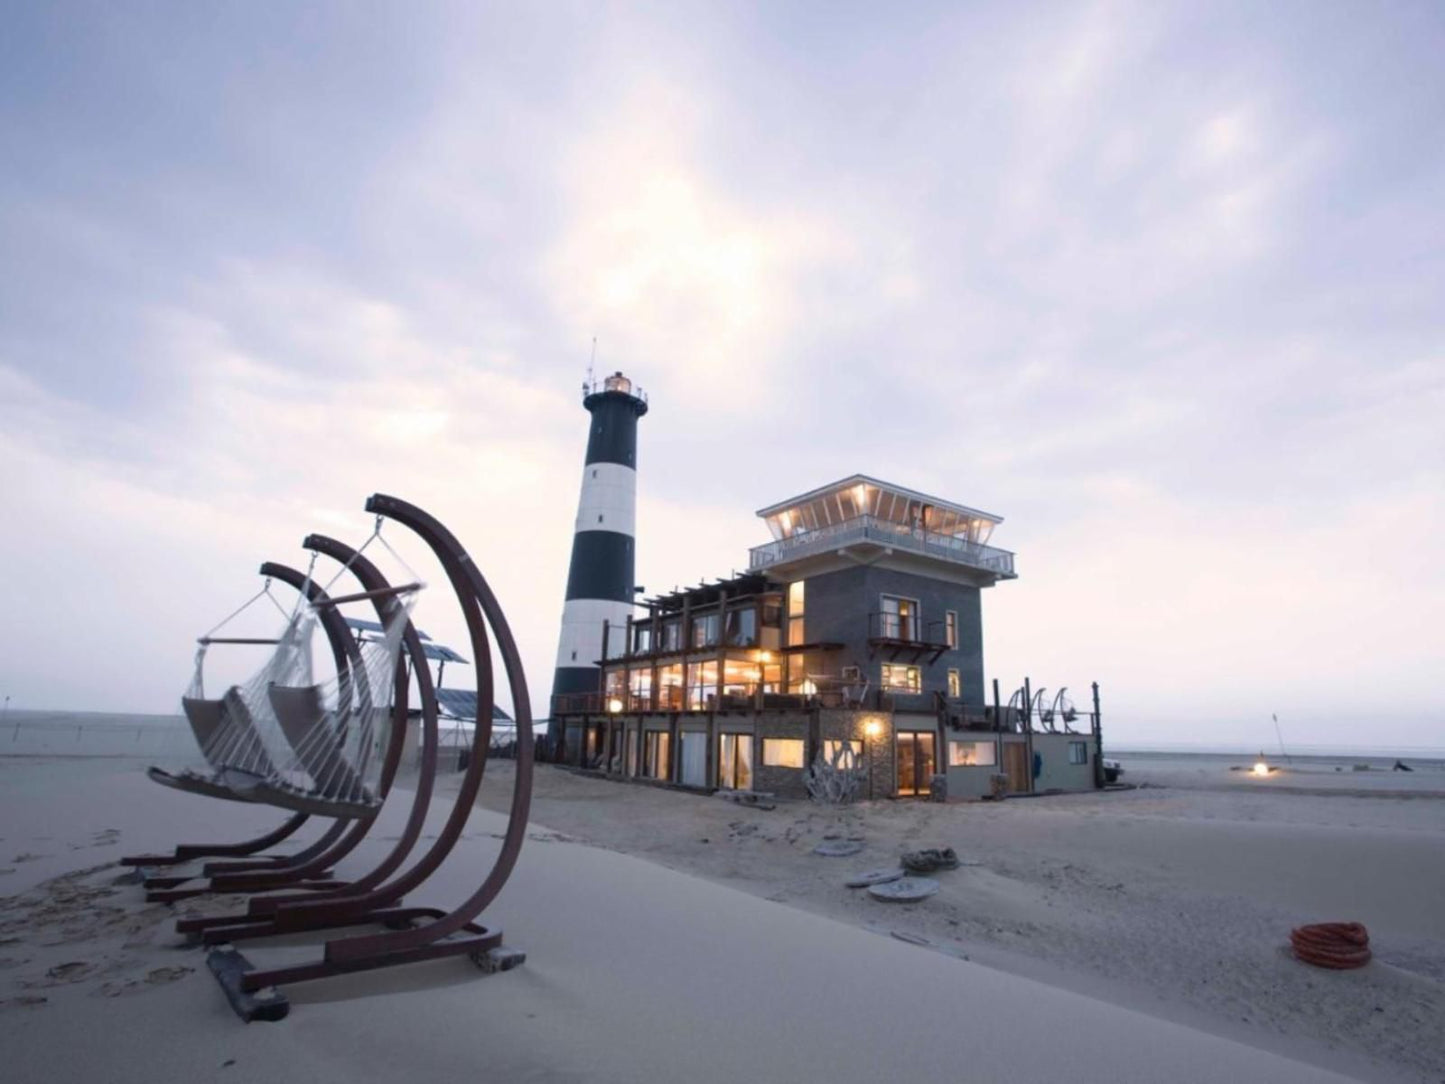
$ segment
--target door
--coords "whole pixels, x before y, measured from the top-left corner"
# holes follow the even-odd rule
[[[707,737],[706,733],[685,731],[680,734],[681,752],[681,783],[686,786],[699,787],[706,787],[706,747]]]
[[[899,796],[927,796],[931,791],[931,778],[935,771],[935,737],[933,733],[900,731],[896,735],[897,792]]]
[[[752,775],[752,734],[723,733],[719,735],[718,787],[722,789],[746,790],[751,789]]]
[[[1024,742],[1005,742],[1004,747],[1004,759],[1005,769],[1008,779],[1008,788],[1011,793],[1026,793],[1029,789],[1029,770],[1027,746]]]

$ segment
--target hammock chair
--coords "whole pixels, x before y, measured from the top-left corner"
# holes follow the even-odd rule
[[[341,818],[372,818],[379,809],[380,751],[387,743],[392,717],[393,687],[402,635],[420,584],[415,584],[321,601],[323,607],[385,596],[386,617],[380,635],[360,643],[351,667],[321,685],[312,681],[311,642],[319,611],[303,597],[276,639],[265,640],[201,637],[194,677],[182,701],[183,710],[211,771],[171,773],[153,767],[148,773],[154,781],[178,789],[224,799],[257,802],[301,812]],[[276,648],[268,661],[246,684],[233,686],[217,701],[204,696],[203,671],[207,648],[216,643],[270,644]]]

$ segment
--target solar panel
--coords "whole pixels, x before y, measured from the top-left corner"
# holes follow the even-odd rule
[[[380,623],[373,621],[351,617],[344,617],[347,626],[355,630],[371,632],[384,632],[383,627]],[[431,641],[429,635],[418,629],[417,634],[422,641]]]
[[[477,695],[474,690],[440,688],[436,690],[438,703],[444,715],[454,718],[472,720],[476,719]],[[493,705],[493,722],[513,722],[512,718],[500,707]]]

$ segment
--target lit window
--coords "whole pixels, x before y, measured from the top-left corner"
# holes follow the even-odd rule
[[[1082,765],[1087,764],[1088,760],[1086,743],[1081,741],[1069,742],[1069,763],[1072,765]]]
[[[917,666],[884,663],[882,667],[882,686],[887,690],[915,694],[921,692],[921,669]]]
[[[788,645],[793,646],[805,643],[805,588],[804,581],[796,581],[788,586]]]
[[[689,663],[687,667],[687,710],[694,711],[712,710],[716,705],[718,679],[718,665],[716,659]]]
[[[975,766],[993,766],[996,762],[996,750],[993,742],[949,741],[949,763],[950,767]]]
[[[947,670],[948,694],[949,698],[953,699],[957,699],[961,698],[961,686],[960,671],[955,668]]]
[[[880,626],[879,635],[884,638],[911,641],[917,640],[919,606],[916,600],[884,595],[881,599]]]
[[[719,616],[717,613],[710,613],[693,618],[691,646],[695,648],[714,646],[718,643]]]
[[[957,611],[946,611],[945,620],[945,624],[946,642],[950,648],[957,648],[958,644],[958,624]]]
[[[773,767],[804,768],[804,743],[802,739],[782,739],[764,738],[763,743],[763,765]]]
[[[826,763],[841,770],[856,768],[861,762],[863,743],[858,740],[825,740],[823,744],[823,756]]]

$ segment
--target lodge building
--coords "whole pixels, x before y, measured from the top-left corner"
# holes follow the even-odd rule
[[[1093,788],[1099,773],[1099,735],[1096,715],[1076,733],[1070,720],[1044,731],[1033,728],[1028,703],[1011,712],[986,699],[982,653],[981,593],[1016,576],[1013,554],[989,544],[1000,517],[858,474],[761,510],[773,540],[752,549],[745,574],[644,600],[624,622],[603,621],[596,690],[553,696],[552,716],[562,761],[609,774],[703,790],[730,789],[805,797],[804,769],[819,757],[845,763],[851,758],[867,777],[866,796],[977,798],[1003,787],[1012,793]]]

